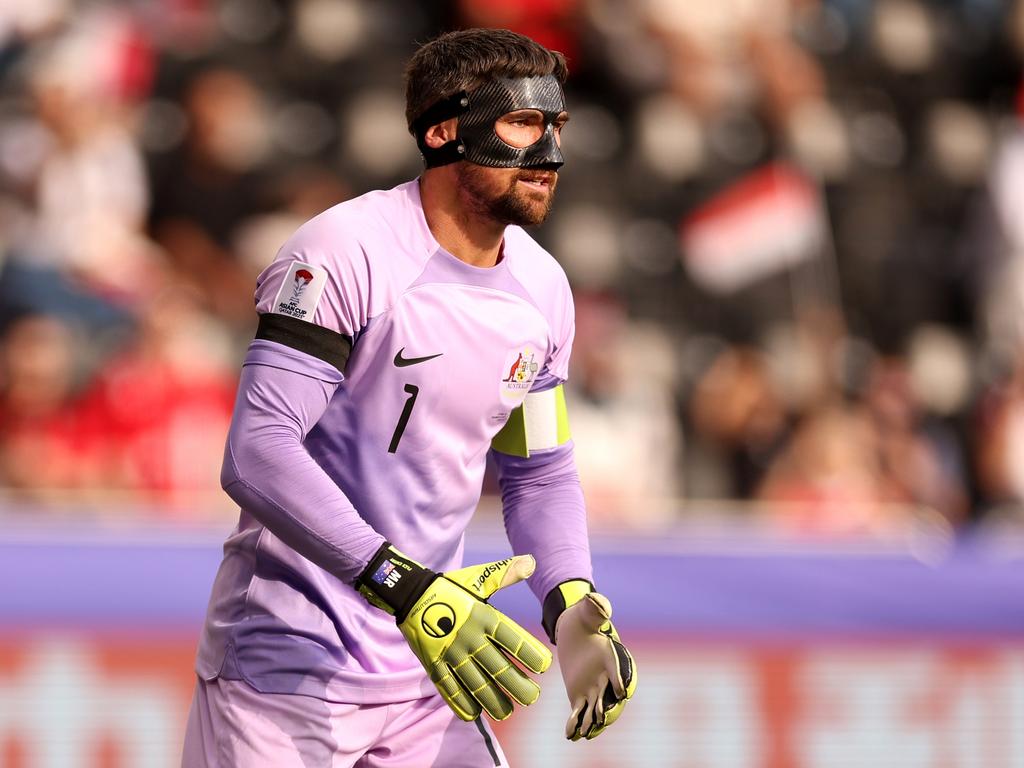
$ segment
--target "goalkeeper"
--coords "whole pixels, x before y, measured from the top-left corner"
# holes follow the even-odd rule
[[[486,601],[498,589],[526,578],[542,604],[542,622],[555,647],[568,699],[566,737],[593,738],[618,717],[637,680],[633,662],[611,625],[608,601],[593,591],[585,514],[562,395],[574,330],[572,298],[562,269],[522,230],[546,219],[562,163],[565,60],[527,38],[501,29],[449,33],[419,48],[406,68],[407,120],[427,167],[418,179],[343,203],[308,221],[291,237],[256,282],[258,329],[244,361],[222,472],[224,490],[241,506],[240,520],[225,545],[196,659],[198,680],[187,728],[183,761],[185,767],[356,766],[363,768],[477,768],[507,765],[483,712],[498,721],[536,700],[540,689],[528,673],[542,673],[552,661],[548,648]],[[479,500],[487,455],[496,463],[513,558],[462,568],[463,532]]]

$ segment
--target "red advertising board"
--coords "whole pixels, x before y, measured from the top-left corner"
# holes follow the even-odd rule
[[[661,766],[669,768],[1017,768],[1024,766],[1024,647],[934,647],[918,644],[847,645],[833,644],[771,649],[735,645],[698,647],[683,641],[670,645],[638,643],[641,696],[632,701],[618,722],[593,743],[571,743],[558,738],[567,710],[560,684],[550,678],[540,702],[498,727],[502,742],[513,765],[535,768],[621,768],[625,766]]]
[[[49,631],[0,636],[0,767],[15,768],[136,768],[179,765],[183,728],[194,681],[191,671],[196,640],[193,636],[153,637],[146,635],[110,636]]]
[[[640,692],[615,726],[593,742],[569,743],[561,736],[568,708],[556,668],[544,675],[542,699],[496,727],[511,764],[533,768],[622,768],[626,766],[663,766],[667,768],[1018,768],[1024,767],[1024,644],[935,646],[919,643],[817,643],[799,647],[749,646],[737,643],[694,643],[681,637],[633,638],[640,674]],[[0,766],[7,768],[162,768],[179,765],[181,738],[192,689],[193,636],[156,639],[145,634],[131,637],[47,631],[0,638]]]

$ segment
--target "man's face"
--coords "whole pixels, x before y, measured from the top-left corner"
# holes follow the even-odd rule
[[[551,207],[557,182],[557,169],[544,167],[524,168],[492,168],[465,161],[458,164],[457,170],[461,190],[470,209],[503,225],[535,226],[545,221]],[[495,123],[494,131],[501,140],[512,146],[520,148],[533,144],[542,137],[545,129],[544,118],[540,111],[528,109],[509,113],[499,118]],[[553,126],[555,140],[560,147],[560,132],[569,115],[563,112]]]

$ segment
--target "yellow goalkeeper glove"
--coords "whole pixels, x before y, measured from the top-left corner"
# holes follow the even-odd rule
[[[549,592],[544,602],[544,626],[556,648],[559,664],[572,710],[565,729],[566,737],[574,741],[584,738],[593,739],[618,719],[627,701],[634,693],[637,681],[636,667],[632,656],[622,643],[610,620],[612,613],[610,602],[604,596],[594,592],[591,583],[581,580],[572,580],[559,585]]]
[[[537,674],[547,670],[553,657],[545,645],[485,601],[496,591],[531,576],[536,564],[532,556],[525,555],[439,574],[420,565],[384,543],[357,581],[357,589],[374,605],[394,615],[399,628],[446,702],[462,720],[475,720],[483,710],[495,720],[503,720],[513,713],[512,699],[524,706],[533,703],[539,697],[540,687],[512,662],[512,658]]]

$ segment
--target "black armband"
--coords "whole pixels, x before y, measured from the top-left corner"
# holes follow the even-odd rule
[[[258,327],[255,338],[275,342],[315,357],[335,367],[339,372],[343,373],[353,345],[353,339],[349,336],[297,318],[272,312],[260,314]]]

